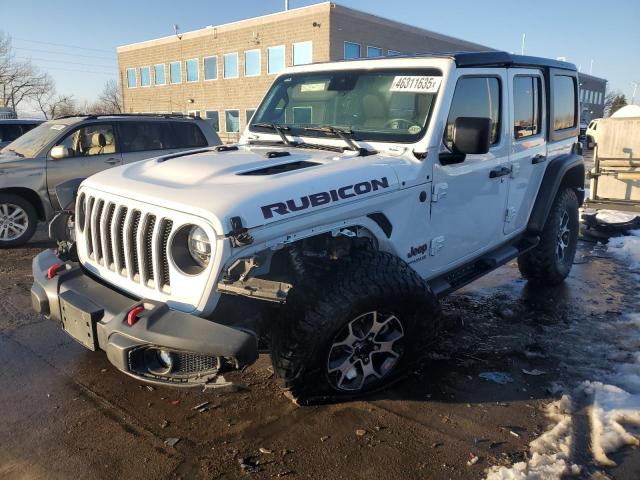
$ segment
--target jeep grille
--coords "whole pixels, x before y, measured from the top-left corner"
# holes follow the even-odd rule
[[[85,207],[84,224],[79,226],[84,235],[78,240],[86,242],[86,250],[90,261],[144,286],[157,289],[165,293],[170,293],[171,281],[168,264],[168,242],[173,226],[173,221],[136,208],[132,208],[93,196],[82,194],[78,201],[83,202]]]

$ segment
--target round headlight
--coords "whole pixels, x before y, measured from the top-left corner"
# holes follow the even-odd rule
[[[210,261],[211,255],[211,244],[208,236],[202,228],[194,225],[189,231],[187,243],[188,243],[188,249],[191,256],[202,268],[207,267]]]

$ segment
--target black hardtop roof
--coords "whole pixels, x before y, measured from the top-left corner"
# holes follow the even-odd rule
[[[42,123],[46,121],[47,120],[41,119],[28,119],[24,118],[18,119],[1,119],[0,117],[0,124],[33,124]]]
[[[576,66],[572,63],[540,57],[511,54],[503,51],[484,51],[476,52],[461,51],[457,52],[426,52],[402,55],[396,55],[384,57],[378,57],[378,59],[403,58],[426,58],[431,57],[452,59],[458,68],[485,67],[544,67],[562,69],[573,71],[577,71]],[[361,58],[360,60],[373,60],[370,58]]]

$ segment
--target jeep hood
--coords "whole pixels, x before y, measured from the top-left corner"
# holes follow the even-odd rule
[[[255,147],[241,147],[237,150],[219,152],[214,150],[175,157],[161,157],[110,169],[97,174],[84,181],[83,186],[162,207],[193,214],[209,220],[219,233],[229,233],[231,217],[240,216],[245,227],[251,228],[335,206],[362,200],[366,197],[382,194],[400,188],[392,162],[405,163],[403,159],[374,156],[360,157],[351,152],[343,154],[325,151]]]

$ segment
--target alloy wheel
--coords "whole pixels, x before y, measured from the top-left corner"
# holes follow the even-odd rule
[[[20,238],[27,230],[29,226],[29,219],[26,211],[21,207],[17,205],[9,203],[0,204],[0,241],[11,241]]]
[[[557,258],[560,262],[564,262],[565,260],[567,248],[569,247],[571,232],[569,225],[570,220],[569,213],[565,210],[561,216],[560,221],[559,228],[557,236],[557,247],[556,254]]]
[[[339,331],[330,347],[327,363],[327,372],[333,387],[339,390],[350,391],[358,391],[372,384],[377,383],[389,375],[402,356],[404,348],[404,330],[401,322],[394,314],[372,311],[361,315],[352,320]]]

